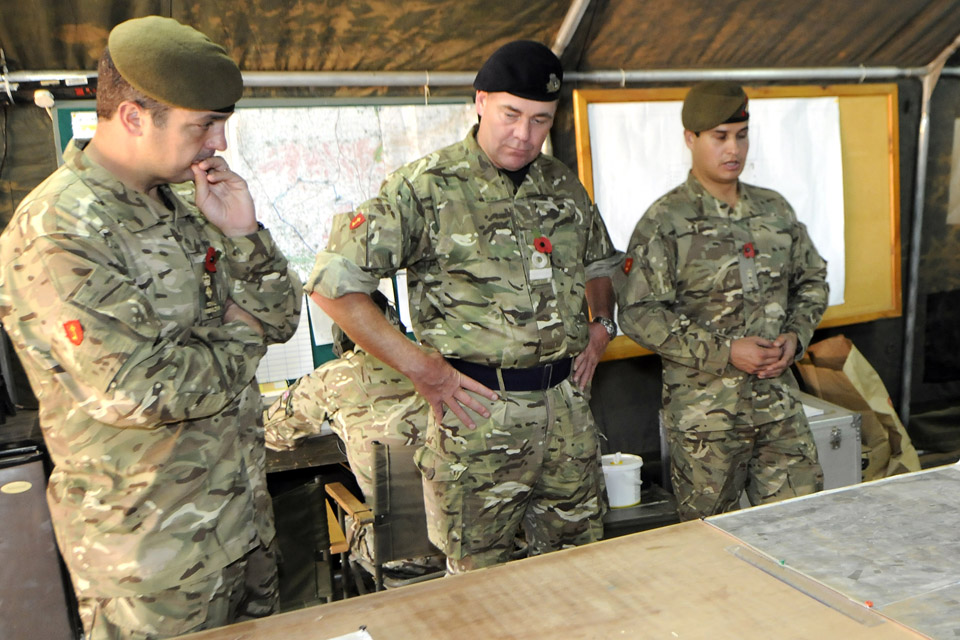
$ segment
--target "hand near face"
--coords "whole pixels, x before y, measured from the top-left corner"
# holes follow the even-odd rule
[[[219,228],[224,235],[231,237],[248,235],[255,232],[258,228],[253,201],[246,183],[240,176],[231,171],[222,157],[213,156],[191,165],[196,187],[196,205],[210,222]]]

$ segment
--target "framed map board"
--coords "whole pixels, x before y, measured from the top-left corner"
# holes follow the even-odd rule
[[[902,315],[901,290],[899,200],[899,153],[897,85],[892,84],[744,87],[750,99],[836,97],[839,109],[844,217],[843,234],[845,276],[843,302],[829,307],[820,326],[826,327],[857,323]],[[573,95],[577,152],[580,179],[592,197],[596,198],[594,174],[595,156],[605,151],[591,147],[589,107],[597,103],[641,103],[663,101],[681,101],[689,88],[659,88],[654,89],[575,90]],[[618,336],[608,348],[604,359],[624,358],[649,353],[624,336]],[[624,140],[623,144],[644,144],[639,140]],[[683,132],[678,120],[676,126],[678,139]],[[639,218],[643,211],[633,213]]]

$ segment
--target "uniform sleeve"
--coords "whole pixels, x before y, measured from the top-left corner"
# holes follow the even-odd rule
[[[609,235],[608,231],[596,205],[590,203],[588,198],[588,233],[584,256],[585,272],[585,279],[590,280],[602,277],[613,277],[614,271],[621,266],[623,259],[623,254],[615,249]]]
[[[674,236],[663,229],[659,221],[649,211],[639,222],[632,235],[624,266],[627,276],[619,296],[619,323],[625,334],[641,345],[659,354],[665,359],[715,375],[722,375],[729,360],[730,344],[729,339],[706,329],[688,317],[673,310],[677,295],[677,248]]]
[[[20,260],[23,267],[9,272],[5,285],[10,296],[29,291],[30,299],[17,307],[30,310],[38,319],[20,318],[15,328],[26,346],[23,354],[35,360],[34,365],[46,370],[75,398],[76,406],[97,420],[114,426],[149,428],[217,413],[253,381],[258,361],[265,352],[264,340],[242,321],[216,326],[197,326],[163,336],[164,323],[137,281],[117,262],[101,238],[63,233],[36,238]]]
[[[267,230],[261,230],[251,235],[224,239],[225,254],[228,273],[232,281],[231,298],[260,321],[268,344],[284,342],[294,335],[298,324],[302,302],[302,287],[298,276],[288,268],[287,261]]]
[[[337,409],[334,394],[330,383],[330,369],[341,361],[331,361],[302,377],[287,389],[264,413],[264,422],[266,445],[275,450],[289,450],[295,447],[299,439],[320,433],[324,421],[330,419]]]
[[[335,217],[327,249],[319,253],[306,286],[307,292],[315,292],[327,298],[337,298],[349,293],[371,293],[378,287],[380,279],[387,277],[423,258],[429,245],[424,213],[430,206],[417,195],[413,186],[403,174],[395,173],[384,182],[378,195],[362,204],[352,214],[342,214]]]
[[[787,315],[784,326],[784,332],[794,332],[798,337],[798,348],[797,359],[802,357],[828,305],[829,286],[826,281],[827,265],[816,249],[803,223],[796,222],[792,229],[791,264],[792,265]]]

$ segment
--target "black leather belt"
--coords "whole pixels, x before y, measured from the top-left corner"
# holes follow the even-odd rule
[[[499,369],[505,391],[528,391],[545,390],[556,386],[568,378],[572,367],[572,357],[538,367],[526,368]],[[446,359],[454,368],[491,389],[496,390],[500,389],[500,385],[497,368],[452,358]]]

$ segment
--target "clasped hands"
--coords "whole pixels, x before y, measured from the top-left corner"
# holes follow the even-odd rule
[[[797,350],[798,339],[795,333],[780,334],[775,340],[769,340],[756,336],[749,336],[733,340],[731,344],[729,360],[734,367],[748,374],[755,375],[761,379],[766,379],[778,377],[794,362]]]

